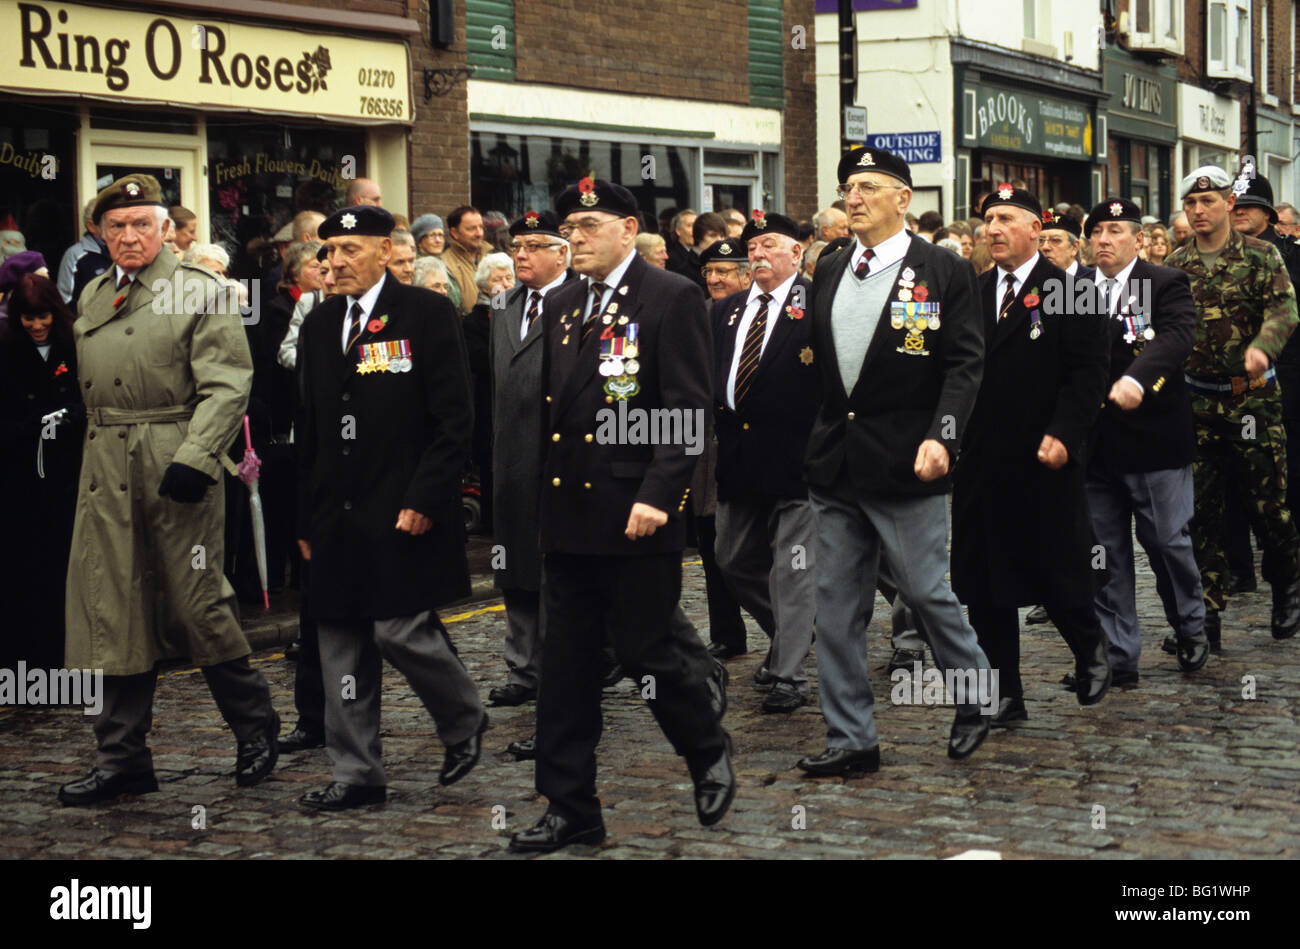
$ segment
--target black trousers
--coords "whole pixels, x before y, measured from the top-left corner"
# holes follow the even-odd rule
[[[709,617],[709,633],[711,643],[724,646],[733,651],[742,653],[747,652],[747,633],[740,606],[727,586],[714,554],[716,534],[716,521],[714,515],[702,516],[691,514],[690,519],[693,523],[699,552],[704,570]]]
[[[1002,698],[1023,698],[1023,686],[1020,673],[1019,615],[1016,608],[971,603],[968,608],[969,620],[992,668],[999,672],[999,693]],[[1044,603],[1047,614],[1076,658],[1085,655],[1105,638],[1092,603],[1081,606],[1065,607],[1058,604]]]
[[[298,715],[297,727],[309,732],[323,735],[325,730],[325,698],[316,620],[311,615],[309,607],[309,582],[310,561],[302,561],[302,589],[300,603],[300,651],[295,672],[294,699]]]
[[[680,596],[681,552],[675,552],[637,557],[618,557],[549,553],[545,555],[547,634],[544,646],[537,709],[536,790],[548,798],[549,810],[587,827],[600,821],[600,803],[596,793],[596,748],[602,732],[601,696],[602,644],[611,635],[618,660],[639,684],[659,725],[676,752],[692,762],[715,758],[725,745],[721,723],[712,711],[706,671],[712,666],[703,642],[674,635],[671,620]]]

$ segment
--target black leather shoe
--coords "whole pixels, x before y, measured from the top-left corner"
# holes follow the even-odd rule
[[[1135,685],[1139,683],[1140,677],[1136,670],[1130,671],[1112,671],[1111,687]],[[1066,691],[1077,693],[1077,677],[1073,674],[1066,674],[1061,681]]]
[[[278,745],[280,753],[289,753],[322,747],[326,744],[324,734],[303,729],[301,725],[282,738],[278,739]]]
[[[300,804],[309,808],[328,811],[339,811],[367,805],[384,803],[386,799],[386,787],[350,785],[332,781],[326,788],[303,795],[299,800]]]
[[[536,757],[536,734],[528,738],[510,743],[507,747],[507,751],[511,754],[518,760],[534,760]]]
[[[466,739],[453,745],[447,747],[443,766],[439,775],[439,783],[444,786],[448,786],[463,778],[471,771],[478,761],[481,753],[481,736],[487,730],[488,722],[486,714],[477,732]]]
[[[870,749],[858,750],[835,748],[828,748],[818,755],[804,758],[797,763],[798,767],[810,775],[817,776],[849,776],[857,774],[878,772],[880,767],[879,746]]]
[[[762,665],[755,673],[753,677],[753,683],[756,688],[760,690],[764,690],[772,688],[776,680],[766,665]]]
[[[1203,640],[1200,642],[1180,643],[1177,654],[1177,660],[1180,668],[1185,674],[1200,670],[1207,662],[1209,651],[1209,643]]]
[[[1040,605],[1030,610],[1026,616],[1025,621],[1026,625],[1033,625],[1044,624],[1050,622],[1050,618],[1044,606]]]
[[[301,653],[301,640],[294,640],[285,650],[285,660],[293,662],[298,661]]]
[[[807,699],[798,689],[794,683],[784,680],[776,680],[772,688],[760,706],[763,713],[786,713],[793,712],[807,703]]]
[[[711,826],[719,822],[726,814],[734,798],[736,790],[736,778],[730,762],[731,739],[726,735],[723,749],[712,761],[702,768],[691,770],[695,786],[694,795],[698,820],[702,826]]]
[[[1106,637],[1102,634],[1097,636],[1096,641],[1076,657],[1075,677],[1076,683],[1075,694],[1080,706],[1088,706],[1100,702],[1112,684],[1112,671],[1109,664],[1108,649]]]
[[[982,743],[988,735],[991,727],[990,717],[977,711],[966,715],[957,714],[952,727],[948,747],[948,755],[951,759],[960,760],[969,757]]]
[[[1210,653],[1217,655],[1221,653],[1221,612],[1207,610],[1205,616],[1204,631]],[[1170,633],[1164,640],[1161,645],[1162,650],[1171,655],[1177,655],[1179,651],[1179,642],[1175,634]]]
[[[615,663],[606,669],[602,676],[601,689],[609,689],[615,686],[624,678],[625,674],[623,667],[619,663]]]
[[[158,790],[156,776],[152,771],[144,772],[122,773],[107,772],[95,767],[83,778],[63,785],[58,791],[58,799],[64,806],[85,806],[113,799],[120,795],[153,793]]]
[[[536,688],[530,688],[517,683],[510,683],[502,687],[491,689],[489,693],[489,703],[494,706],[517,706],[536,699],[537,693]]]
[[[1271,630],[1274,639],[1279,640],[1293,638],[1300,629],[1300,579],[1296,579],[1284,587],[1273,586],[1273,604]]]
[[[279,751],[278,739],[281,723],[278,713],[273,712],[265,732],[252,739],[238,744],[236,768],[236,784],[240,787],[250,787],[259,784],[270,774],[278,759]]]
[[[992,718],[989,726],[1003,728],[1015,728],[1024,725],[1028,720],[1027,710],[1024,704],[1023,697],[1002,697],[999,701],[998,711]]]
[[[924,664],[925,656],[924,650],[894,649],[889,662],[887,671],[891,676],[897,669],[902,669],[911,673],[915,671],[915,662]]]
[[[746,654],[745,649],[736,649],[722,643],[712,643],[708,648],[709,654],[715,658],[721,660],[725,660]]]
[[[1249,574],[1233,574],[1230,589],[1230,594],[1237,594],[1252,593],[1257,591],[1257,582],[1253,571]]]
[[[707,682],[709,688],[711,706],[716,716],[720,720],[724,717],[728,706],[726,693],[730,675],[720,661],[714,659],[710,676]]]
[[[558,814],[548,812],[530,829],[513,835],[509,845],[510,851],[522,853],[549,853],[572,844],[595,845],[604,840],[607,833],[602,822],[589,827],[579,827]]]

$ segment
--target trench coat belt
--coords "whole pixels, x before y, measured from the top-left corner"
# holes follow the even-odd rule
[[[189,421],[194,413],[194,406],[182,405],[180,406],[166,406],[147,409],[127,409],[105,406],[88,409],[88,418],[91,424],[100,426],[131,425],[156,422]],[[239,476],[238,468],[224,451],[218,457],[218,461],[226,471],[235,477]]]

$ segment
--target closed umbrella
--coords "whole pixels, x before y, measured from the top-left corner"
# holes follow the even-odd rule
[[[268,581],[265,522],[258,484],[262,462],[254,450],[251,441],[249,419],[246,414],[243,421],[246,446],[243,458],[237,467],[240,478],[248,488],[251,523],[253,532],[253,544],[265,608],[269,610]]]

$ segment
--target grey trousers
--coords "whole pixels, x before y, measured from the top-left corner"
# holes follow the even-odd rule
[[[925,640],[919,628],[919,622],[903,597],[899,594],[887,561],[883,557],[879,563],[877,586],[891,605],[891,645],[894,650],[910,650],[919,652],[924,650]]]
[[[507,621],[507,630],[504,645],[504,655],[508,670],[508,683],[532,689],[537,689],[545,630],[541,592],[518,589],[502,589]]]
[[[915,612],[939,671],[969,670],[977,676],[990,665],[945,576],[947,561],[947,504],[945,495],[884,499],[861,496],[843,480],[830,492],[809,491],[815,518],[817,634],[820,701],[828,733],[828,747],[867,751],[879,744],[873,715],[874,701],[866,658],[866,632],[873,609],[878,565],[882,554],[891,565],[899,593]],[[976,714],[981,706],[971,703],[956,706],[959,714]]]
[[[803,665],[811,646],[815,614],[815,586],[813,577],[817,560],[813,542],[813,518],[811,504],[807,500],[785,499],[763,502],[733,500],[717,503],[714,556],[734,597],[772,640],[767,668],[777,678],[793,683],[806,695],[809,681]]]
[[[1107,637],[1110,663],[1115,672],[1136,671],[1142,643],[1136,609],[1133,528],[1150,562],[1167,621],[1179,639],[1199,639],[1204,633],[1205,610],[1201,580],[1188,527],[1194,509],[1192,466],[1176,469],[1101,477],[1090,476],[1085,485],[1095,534],[1105,550],[1108,582],[1095,596],[1096,614]]]
[[[386,784],[379,733],[383,658],[388,660],[407,680],[412,689],[433,718],[441,740],[448,746],[465,740],[477,733],[485,715],[476,685],[452,649],[447,634],[435,611],[425,611],[410,616],[342,623],[322,620],[318,623],[322,672],[326,701],[325,715],[326,745],[333,764],[333,781],[351,785],[381,786]]]
[[[105,676],[103,682],[103,707],[94,720],[93,728],[97,742],[96,767],[111,773],[129,773],[153,771],[152,755],[147,745],[147,736],[152,726],[152,710],[157,678],[156,671],[126,676]],[[248,657],[243,657],[201,669],[218,709],[239,742],[250,740],[266,729],[274,712],[268,684],[262,675],[251,667]]]

